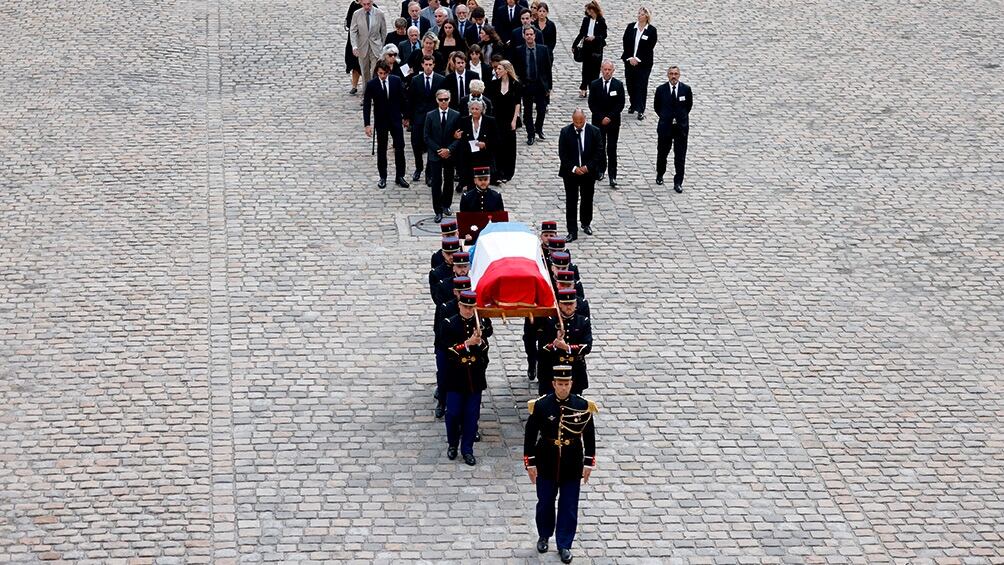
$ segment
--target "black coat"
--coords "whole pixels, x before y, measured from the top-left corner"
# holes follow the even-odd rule
[[[397,76],[391,75],[386,78],[390,97],[384,95],[380,80],[375,77],[368,82],[365,89],[363,104],[364,126],[370,126],[370,120],[371,106],[374,116],[373,126],[379,131],[387,130],[393,125],[400,127],[406,103],[406,99],[402,81]]]
[[[427,154],[429,162],[437,162],[443,159],[436,153],[441,149],[447,149],[452,154],[447,158],[452,160],[459,150],[460,140],[454,137],[455,131],[459,129],[459,123],[460,117],[458,111],[451,109],[447,109],[446,126],[443,130],[440,110],[436,108],[427,114],[424,124],[424,142],[427,148]]]
[[[498,192],[490,188],[482,192],[476,188],[472,188],[464,193],[461,198],[460,205],[460,211],[465,212],[492,212],[505,210],[502,195]]]
[[[431,89],[426,91],[424,73],[420,72],[412,77],[410,86],[408,92],[409,109],[408,114],[413,122],[412,127],[420,127],[424,126],[425,117],[429,111],[436,109],[438,105],[436,101],[435,94],[437,90],[444,88],[445,77],[437,73],[433,73],[431,80]]]
[[[489,116],[482,115],[480,127],[477,138],[474,137],[473,120],[471,116],[461,117],[459,130],[463,131],[459,147],[462,157],[462,169],[461,180],[467,180],[472,178],[472,170],[476,167],[487,167],[494,168],[494,154],[497,150],[500,139],[497,125],[495,119]],[[486,144],[485,148],[472,153],[469,143],[475,139]]]
[[[452,281],[454,274],[452,264],[448,264],[444,261],[430,270],[428,278],[430,289],[430,295],[434,304],[445,302],[453,298],[453,285]]]
[[[557,481],[561,483],[581,480],[584,466],[595,467],[595,428],[593,417],[596,411],[596,405],[575,393],[560,401],[553,392],[528,403],[530,413],[526,424],[524,442],[524,459],[527,467],[537,467],[538,478]],[[561,445],[555,445],[559,439]]]
[[[514,9],[514,14],[512,19],[510,20],[508,12],[508,6],[504,4],[500,7],[493,11],[492,24],[502,41],[508,43],[511,37],[513,30],[518,29],[520,25],[519,15],[522,9],[518,3]]]
[[[536,56],[537,78],[537,82],[544,91],[548,92],[552,90],[552,73],[553,61],[550,50],[545,46],[539,43],[534,46]],[[521,81],[524,85],[528,84],[527,75],[527,54],[528,46],[524,45],[517,48],[513,63],[515,70]]]
[[[564,330],[564,341],[571,347],[571,351],[557,350],[551,346],[558,334],[559,327],[557,318],[547,318],[541,324],[538,345],[538,377],[542,382],[552,380],[554,365],[572,365],[573,387],[573,392],[581,391],[588,388],[588,377],[585,357],[591,352],[593,343],[590,318],[574,313],[571,318],[563,318]]]
[[[467,319],[458,314],[442,320],[438,334],[441,344],[446,350],[447,364],[446,391],[468,393],[482,391],[487,388],[485,372],[489,363],[488,351],[490,347],[488,341],[493,332],[490,318],[481,318],[482,344],[468,348],[464,345],[464,341],[474,334],[475,316]]]
[[[591,121],[593,125],[600,126],[603,118],[611,118],[611,125],[619,124],[625,104],[626,93],[622,82],[612,76],[608,89],[604,89],[604,81],[602,77],[591,82],[589,86],[588,105],[592,115]]]
[[[578,34],[573,41],[572,45],[581,47],[584,56],[591,56],[595,58],[600,58],[605,47],[608,32],[606,23],[603,17],[597,18],[594,28],[593,41],[584,41],[587,36],[590,18],[584,15]]]
[[[638,66],[641,67],[651,69],[654,62],[654,49],[658,39],[656,27],[650,24],[646,28],[638,45],[637,57],[640,62]],[[638,23],[635,22],[628,25],[623,36],[623,48],[621,59],[626,63],[634,54],[635,37]]]
[[[560,130],[558,142],[559,158],[560,163],[559,170],[559,177],[572,179],[578,176],[573,173],[573,169],[578,166],[578,143],[574,125],[570,124]],[[582,160],[583,165],[587,167],[587,174],[596,179],[604,161],[604,156],[600,130],[591,124],[584,124],[583,141],[584,150]]]
[[[680,81],[677,86],[677,97],[673,97],[670,82],[665,82],[656,89],[654,99],[654,111],[659,116],[658,129],[658,135],[669,135],[674,124],[682,128],[689,128],[689,114],[693,104],[693,95],[690,87]]]
[[[534,20],[531,25],[539,32],[537,36],[538,43],[542,43],[548,47],[553,55],[556,46],[557,36],[557,31],[555,23],[549,19],[548,19],[543,29],[538,28],[539,22]]]
[[[401,5],[400,17],[409,20],[409,26],[411,25],[409,16],[408,11],[408,5],[413,1],[418,1],[422,9],[428,6],[428,0],[402,0]]]

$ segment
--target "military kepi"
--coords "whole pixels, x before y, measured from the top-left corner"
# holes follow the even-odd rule
[[[570,264],[570,254],[566,252],[555,251],[550,254],[550,258],[552,263],[557,266],[566,266]]]
[[[477,302],[477,295],[475,291],[471,290],[465,290],[460,293],[459,300],[459,304],[467,306],[476,306]]]
[[[555,273],[555,277],[558,282],[569,283],[574,283],[574,272],[566,270],[560,270]]]
[[[557,298],[559,303],[567,303],[571,302],[573,303],[577,301],[577,294],[575,288],[570,288],[566,289],[562,289],[558,290],[558,294]]]
[[[446,236],[454,234],[458,231],[458,225],[456,219],[447,219],[440,223],[441,231],[442,235]]]
[[[545,233],[557,233],[558,226],[557,221],[551,220],[545,220],[541,222],[540,232]]]
[[[470,264],[470,258],[468,252],[462,252],[458,251],[453,253],[453,266],[466,266]]]
[[[445,252],[452,253],[460,251],[461,247],[460,240],[454,236],[442,237],[442,250]]]
[[[490,167],[473,167],[473,177],[491,177],[491,171]]]
[[[471,289],[471,281],[470,277],[464,276],[453,277],[453,286],[455,290],[460,290],[462,291]]]
[[[568,365],[557,365],[553,367],[553,380],[557,381],[561,381],[572,380],[572,367]]]
[[[548,242],[548,246],[549,250],[554,251],[561,251],[565,250],[566,246],[566,238],[562,237],[551,237]]]

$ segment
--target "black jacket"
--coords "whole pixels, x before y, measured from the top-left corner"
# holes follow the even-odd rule
[[[548,92],[552,90],[552,73],[553,61],[550,50],[544,45],[537,43],[534,48],[534,52],[536,56],[537,78],[537,82],[544,91]],[[515,70],[523,85],[527,85],[529,82],[527,78],[527,56],[528,46],[523,45],[517,48],[513,63]]]
[[[559,177],[573,179],[577,177],[573,172],[574,168],[578,166],[578,141],[574,126],[570,124],[561,129],[558,141],[559,159],[560,163],[559,170]],[[584,124],[583,141],[584,148],[582,163],[589,170],[586,174],[596,179],[603,164],[604,157],[600,129],[590,124]]]
[[[427,114],[424,124],[424,142],[427,148],[427,154],[429,162],[436,162],[443,159],[436,153],[441,149],[448,149],[450,153],[449,159],[453,159],[460,147],[460,140],[454,137],[455,131],[459,129],[459,123],[460,117],[458,111],[447,108],[446,126],[443,130],[440,110],[436,108]]]
[[[493,117],[494,115],[494,106],[492,102],[486,94],[482,94],[480,99],[484,104],[483,115]],[[471,99],[469,95],[463,98],[460,102],[458,110],[463,118],[469,117],[469,109],[468,105]],[[487,83],[486,88],[487,90]]]
[[[473,120],[471,116],[461,118],[459,128],[462,132],[459,149],[463,157],[463,165],[466,173],[461,178],[467,178],[467,174],[470,174],[473,167],[493,167],[493,155],[497,150],[500,137],[496,122],[493,117],[482,115],[479,132],[477,138],[474,137]],[[486,147],[476,152],[472,152],[470,148],[470,142],[474,140],[485,143]]]
[[[603,119],[609,117],[612,125],[619,124],[625,104],[626,93],[622,82],[612,76],[608,89],[604,89],[604,79],[600,77],[589,84],[588,105],[592,115],[591,121],[593,125],[600,126]]]
[[[445,78],[440,74],[434,72],[431,78],[431,89],[426,90],[424,73],[420,72],[412,77],[410,86],[408,92],[408,102],[409,109],[408,114],[413,122],[412,127],[422,127],[428,112],[438,107],[435,96],[437,90],[444,88],[444,82]]]
[[[665,82],[656,89],[654,100],[654,111],[659,116],[658,129],[658,135],[670,135],[671,127],[675,125],[685,128],[689,127],[689,114],[693,104],[693,96],[690,87],[682,82],[678,83],[676,97],[673,97],[670,82]]]
[[[584,15],[578,34],[573,41],[573,46],[580,46],[584,55],[591,56],[599,58],[602,54],[603,50],[606,45],[607,33],[607,26],[604,17],[597,18],[594,28],[593,41],[584,41],[587,36],[590,18]]]
[[[593,343],[590,318],[575,313],[571,318],[563,318],[564,332],[564,341],[571,347],[571,351],[557,350],[551,345],[558,335],[559,327],[557,318],[549,318],[541,323],[538,345],[538,378],[542,381],[552,381],[553,369],[555,365],[572,365],[573,385],[573,392],[585,390],[588,386],[588,378],[585,357],[591,352]]]
[[[553,392],[527,403],[530,413],[526,424],[524,442],[524,462],[527,467],[536,467],[540,478],[557,481],[561,483],[581,480],[584,466],[595,467],[595,428],[593,417],[597,410],[594,403],[574,393],[560,401]]]
[[[384,94],[380,80],[375,77],[368,82],[365,88],[363,104],[364,125],[369,127],[371,108],[374,115],[374,128],[381,131],[389,129],[393,125],[400,127],[406,102],[406,98],[402,81],[396,76],[391,75],[386,78],[389,92],[389,97]]]
[[[463,194],[460,201],[460,211],[465,212],[492,212],[504,210],[503,198],[500,193],[490,188],[487,189],[483,192],[476,188],[472,188]]]
[[[656,27],[650,24],[646,28],[638,45],[637,57],[641,63],[637,66],[651,69],[654,62],[654,49],[658,39]],[[634,55],[634,49],[637,26],[637,21],[628,25],[623,36],[623,48],[621,59],[628,65],[627,61]]]
[[[474,78],[473,74],[465,71],[463,79],[464,89],[464,93],[462,97],[458,91],[458,82],[456,73],[451,73],[445,76],[445,88],[451,93],[450,108],[462,112],[460,107],[461,99],[467,97],[470,92],[470,83]]]

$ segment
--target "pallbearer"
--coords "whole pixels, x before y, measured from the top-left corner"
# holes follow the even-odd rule
[[[550,393],[554,366],[572,365],[574,380],[572,392],[578,394],[588,387],[588,381],[585,358],[592,350],[591,322],[589,318],[576,313],[577,301],[577,292],[573,289],[563,289],[558,291],[558,307],[561,318],[556,317],[545,320],[541,331],[538,368],[538,389],[540,394]]]
[[[442,343],[441,335],[443,322],[450,317],[459,314],[458,302],[460,293],[471,288],[471,279],[467,276],[457,276],[452,279],[453,293],[453,299],[439,304],[436,308],[434,332],[435,337],[434,346],[436,358],[437,376],[437,385],[434,397],[437,401],[437,406],[435,410],[435,418],[441,418],[445,415],[446,407],[446,395],[444,382],[447,372],[446,345]]]
[[[441,233],[441,237],[458,237],[458,227],[456,219],[447,219],[440,223]],[[441,249],[433,252],[431,259],[431,268],[434,269],[445,262],[443,255],[444,253]]]
[[[572,368],[566,365],[554,366],[554,391],[528,403],[530,413],[526,423],[524,445],[524,464],[531,482],[535,484],[537,493],[536,524],[538,533],[537,550],[541,553],[547,552],[550,537],[554,535],[562,563],[572,562],[571,548],[577,527],[577,513],[580,484],[587,482],[596,464],[595,449],[594,414],[598,411],[595,403],[571,392],[573,385]],[[557,513],[554,507],[557,498]]]
[[[473,448],[478,427],[482,391],[486,389],[486,370],[489,363],[489,344],[487,340],[493,333],[490,319],[478,317],[476,313],[477,295],[475,291],[469,290],[459,293],[459,314],[446,319],[442,324],[441,339],[447,346],[447,359],[448,367],[445,385],[447,393],[446,404],[446,422],[448,446],[448,459],[456,460],[458,446],[466,464],[472,466],[476,464]]]

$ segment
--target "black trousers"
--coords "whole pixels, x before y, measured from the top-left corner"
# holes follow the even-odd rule
[[[387,155],[388,133],[392,139],[393,143],[395,162],[395,178],[404,177],[406,167],[404,145],[403,127],[399,124],[392,124],[389,129],[377,129],[377,163],[379,175],[381,179],[387,179]]]
[[[606,160],[606,167],[602,172],[606,172],[611,180],[617,178],[617,151],[619,138],[620,120],[611,120],[610,124],[603,126],[601,123],[593,122],[600,130],[602,143],[604,144]]]
[[[522,118],[526,131],[528,139],[534,137],[536,132],[542,132],[542,128],[549,102],[549,98],[541,85],[535,82],[527,82],[522,96],[523,118]],[[534,106],[536,106],[536,118],[534,121]]]
[[[516,131],[509,129],[510,123],[506,123],[501,126],[499,134],[500,142],[497,149],[496,156],[497,179],[509,181],[514,175],[516,162]]]
[[[670,134],[666,135],[658,135],[656,168],[657,178],[663,178],[667,168],[667,162],[669,151],[673,148],[675,172],[673,184],[682,184],[684,177],[689,126],[671,126]]]
[[[593,214],[593,199],[595,187],[595,178],[591,172],[583,175],[572,175],[563,179],[566,197],[566,223],[569,233],[578,235],[577,211],[582,226],[590,226]],[[581,194],[581,206],[578,205]]]
[[[603,56],[602,58],[602,51],[598,54],[594,54],[590,52],[583,52],[584,59],[581,66],[581,75],[580,90],[588,90],[588,85],[600,76],[600,69]]]
[[[444,212],[452,203],[454,188],[454,164],[453,159],[441,159],[433,160],[430,158],[428,164],[428,177],[431,182],[431,188],[433,211],[436,213]]]
[[[629,98],[629,108],[637,112],[644,112],[646,108],[649,78],[651,73],[651,66],[640,65],[635,66],[625,63],[625,87],[628,92]]]
[[[424,140],[424,119],[422,123],[412,122],[411,137],[411,143],[416,165],[415,170],[420,173],[423,169],[423,158],[426,152],[426,148]]]

